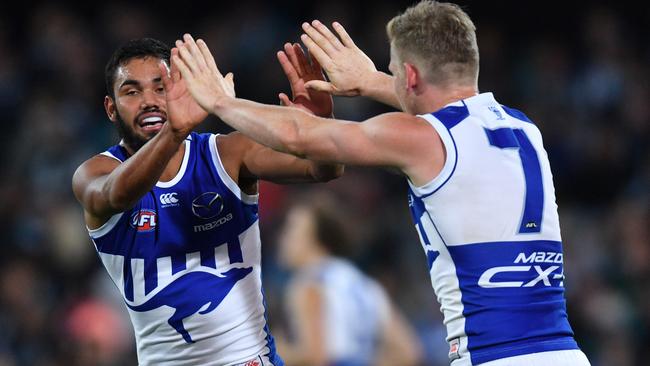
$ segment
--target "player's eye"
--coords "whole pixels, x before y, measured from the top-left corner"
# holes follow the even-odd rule
[[[165,92],[164,88],[162,87],[158,87],[157,89],[156,87],[156,92],[160,94],[164,94]]]
[[[132,89],[127,91],[126,91],[125,95],[132,96],[137,94],[139,92],[136,90]]]

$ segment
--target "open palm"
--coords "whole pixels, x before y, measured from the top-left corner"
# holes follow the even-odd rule
[[[179,70],[172,64],[170,67],[169,74],[167,74],[166,66],[162,65],[161,68],[165,68],[163,71],[163,82],[165,89],[167,105],[168,121],[176,128],[193,128],[207,118],[208,114],[195,100],[192,96],[180,74]],[[178,50],[174,48],[171,55],[177,54]]]
[[[305,84],[310,81],[317,80],[325,80],[325,78],[320,65],[315,58],[308,60],[307,56],[299,44],[290,44],[288,43],[284,45],[284,51],[279,51],[277,55],[279,61],[289,81],[293,98],[291,99],[284,93],[279,94],[282,104],[300,108],[321,117],[331,117],[333,108],[332,96],[328,93],[306,88]]]

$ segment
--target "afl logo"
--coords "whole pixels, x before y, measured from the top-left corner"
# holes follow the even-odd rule
[[[149,232],[154,230],[156,226],[157,222],[157,215],[155,210],[147,209],[141,209],[132,215],[130,223],[132,227],[136,228],[138,232]]]
[[[222,197],[218,193],[214,192],[206,192],[196,197],[192,202],[192,211],[194,215],[200,218],[205,219],[210,219],[215,217],[220,214],[223,210],[224,206],[224,202]]]

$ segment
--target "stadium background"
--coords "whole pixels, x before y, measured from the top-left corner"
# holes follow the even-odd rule
[[[211,47],[222,70],[234,71],[238,96],[277,104],[277,93],[289,89],[274,55],[285,41],[297,40],[302,20],[340,21],[381,70],[387,70],[388,50],[384,28],[386,21],[409,5],[410,1],[234,2],[206,5],[112,2],[71,5],[26,1],[1,3],[0,14],[0,168],[0,365],[128,365],[136,363],[131,329],[121,299],[99,263],[83,227],[81,212],[71,193],[70,178],[75,168],[84,160],[118,140],[103,111],[103,67],[111,52],[123,41],[147,35],[171,43],[185,31],[205,38]],[[477,24],[481,61],[480,90],[494,92],[500,102],[525,111],[542,129],[553,170],[564,237],[568,310],[577,338],[594,365],[644,365],[650,358],[650,56],[650,6],[624,3],[486,2],[461,2]],[[371,169],[349,168],[345,177],[326,185],[278,187],[267,183],[262,186],[261,219],[264,254],[264,277],[272,329],[280,330],[287,319],[281,302],[287,275],[276,263],[276,235],[286,208],[297,191],[327,189],[335,192],[344,202],[340,209],[355,229],[351,258],[384,284],[415,327],[427,350],[425,365],[447,365],[442,320],[427,276],[425,260],[407,211],[405,181],[400,177]],[[335,115],[357,121],[388,109],[365,99],[335,99]],[[221,123],[213,119],[201,126],[201,131],[230,131]]]

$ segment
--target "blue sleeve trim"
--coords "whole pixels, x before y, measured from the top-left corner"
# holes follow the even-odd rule
[[[442,122],[442,123],[447,129],[451,129],[461,122],[469,116],[469,112],[467,107],[463,101],[463,106],[449,106],[440,110],[436,112],[432,113],[432,115]]]
[[[123,146],[119,145],[115,145],[106,150],[116,158],[122,162],[125,162],[128,158],[129,156],[126,150]]]
[[[519,120],[533,124],[535,123],[527,117],[524,113],[516,109],[507,107],[508,106],[501,105],[505,112],[512,117]]]

